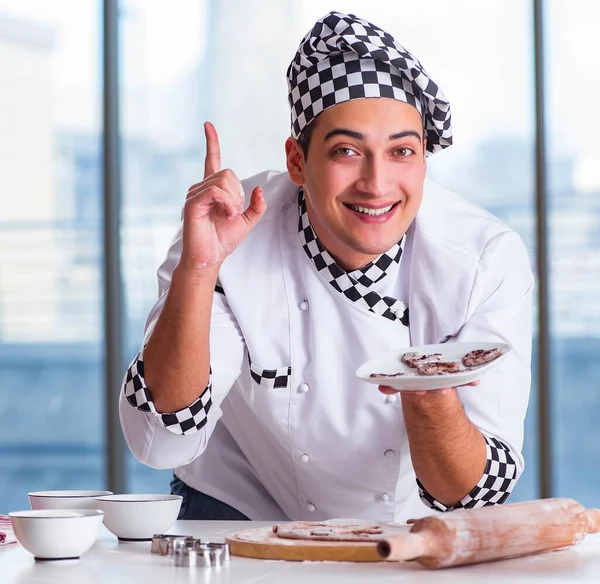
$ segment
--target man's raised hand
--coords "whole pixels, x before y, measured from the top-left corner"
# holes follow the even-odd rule
[[[244,209],[245,197],[241,182],[230,169],[221,170],[221,159],[218,135],[213,125],[207,122],[204,127],[207,147],[204,169],[204,180],[191,186],[188,192],[185,204],[183,223],[183,245],[180,266],[187,270],[198,272],[217,270],[226,257],[239,245],[258,222],[266,210],[262,189],[258,186],[253,189],[248,207]]]

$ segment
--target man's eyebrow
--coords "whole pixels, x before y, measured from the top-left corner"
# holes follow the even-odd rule
[[[333,137],[338,135],[342,135],[350,137],[359,140],[364,141],[365,137],[362,133],[354,131],[344,128],[335,128],[326,134],[324,141],[326,141]]]
[[[407,130],[409,131],[404,131],[396,133],[393,134],[388,137],[390,141],[399,139],[407,137],[414,137],[418,139],[420,142],[422,139],[421,134],[417,132],[412,130]]]
[[[361,141],[365,141],[365,137],[364,134],[345,128],[335,128],[326,134],[324,141],[326,141],[335,136],[341,135],[356,139]],[[391,141],[407,137],[415,137],[421,142],[422,138],[419,132],[412,130],[408,130],[395,133],[389,136],[389,140]]]

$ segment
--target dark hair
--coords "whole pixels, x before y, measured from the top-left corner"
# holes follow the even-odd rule
[[[303,152],[305,160],[308,155],[308,151],[315,125],[315,118],[303,129],[299,135],[297,140]]]

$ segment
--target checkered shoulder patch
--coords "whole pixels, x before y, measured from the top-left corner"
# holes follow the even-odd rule
[[[123,384],[124,395],[129,403],[138,410],[151,413],[157,416],[165,427],[170,431],[179,435],[191,434],[203,428],[207,421],[209,412],[212,406],[211,392],[212,382],[212,371],[206,388],[197,400],[189,406],[177,412],[165,414],[156,411],[152,398],[145,382],[144,373],[143,349],[133,361],[127,370]]]
[[[482,477],[472,491],[467,495],[455,506],[447,506],[434,499],[425,489],[421,482],[417,479],[420,497],[425,505],[440,512],[445,512],[460,508],[475,508],[504,503],[509,496],[517,481],[517,468],[515,459],[509,447],[498,439],[483,434],[486,444],[487,463]]]

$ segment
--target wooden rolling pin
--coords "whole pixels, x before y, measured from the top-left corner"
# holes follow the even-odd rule
[[[493,506],[468,510],[462,509],[439,515],[408,521],[414,525],[410,532],[392,536],[380,542],[377,549],[380,556],[388,561],[400,561],[415,560],[429,568],[441,568],[517,557],[566,548],[582,541],[587,534],[600,531],[600,509],[586,509],[574,499],[556,498]]]

